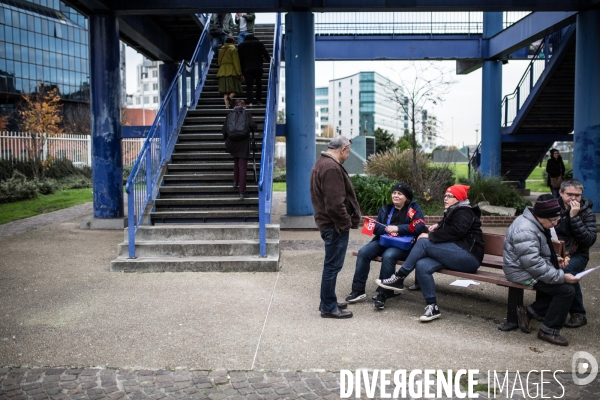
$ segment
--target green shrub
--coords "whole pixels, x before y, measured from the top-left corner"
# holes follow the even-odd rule
[[[25,175],[24,175],[18,171],[14,171],[13,176],[10,178],[0,183],[0,203],[6,203],[30,199],[37,197],[37,192],[36,183],[33,181],[28,181]]]
[[[402,151],[398,149],[389,149],[391,150],[374,155],[369,158],[367,166],[365,170],[367,174],[377,176],[384,176],[397,182],[406,182],[412,189],[416,198],[422,207],[432,203],[442,204],[445,190],[455,182],[454,173],[447,165],[433,165],[428,157],[422,153],[418,152],[416,160],[416,171],[414,171],[412,151]]]
[[[133,165],[124,165],[123,168],[123,185],[125,185],[132,171],[133,167]]]
[[[274,170],[274,176],[273,181],[276,182],[286,182],[286,169],[279,169],[279,168]]]
[[[73,175],[62,179],[59,181],[62,186],[64,190],[74,189],[91,188],[92,186],[92,181],[90,177]]]
[[[396,181],[387,178],[382,176],[369,176],[353,175],[351,179],[357,198],[361,211],[362,215],[376,216],[381,206],[391,203],[391,190]]]
[[[91,178],[91,168],[87,167],[80,168],[73,165],[71,161],[67,159],[59,159],[51,158],[43,162],[45,169],[45,177],[56,179],[60,179],[65,178],[71,176],[81,176]]]
[[[45,179],[41,180],[38,180],[34,181],[38,191],[40,194],[45,195],[51,194],[58,190],[60,190],[61,186],[55,180],[51,179]]]
[[[498,177],[483,176],[477,172],[471,179],[464,177],[459,178],[459,183],[471,186],[468,193],[470,202],[475,204],[481,201],[488,201],[491,205],[516,208],[517,214],[521,214],[530,203],[524,199],[522,195],[516,192],[509,186],[502,183],[502,179]]]

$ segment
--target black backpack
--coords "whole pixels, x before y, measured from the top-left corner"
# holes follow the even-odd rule
[[[250,128],[248,123],[245,108],[240,107],[233,110],[227,117],[227,129],[228,139],[232,141],[237,142],[247,139]]]

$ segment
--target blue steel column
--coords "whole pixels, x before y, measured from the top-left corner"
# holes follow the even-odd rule
[[[481,174],[491,176],[500,176],[501,172],[501,112],[502,90],[502,61],[490,60],[483,63],[482,76],[482,101],[481,144]],[[483,39],[490,38],[502,30],[503,12],[484,12],[483,17]]]
[[[120,87],[120,73],[119,64],[120,58],[119,31],[118,22],[115,17],[107,15],[91,15],[89,19],[91,98],[92,142],[93,200],[94,218],[120,218],[124,216],[123,188],[123,171],[121,142]]]
[[[598,70],[600,63],[600,10],[580,12],[577,16],[576,64],[575,69],[574,136],[574,155],[573,176],[584,183],[584,196],[593,200],[595,213],[600,211],[600,77]]]
[[[285,31],[286,93],[286,139],[287,215],[292,216],[306,216],[314,214],[310,197],[310,173],[315,160],[316,143],[315,138],[315,56],[314,17],[312,13],[306,12],[291,12],[286,15]]]

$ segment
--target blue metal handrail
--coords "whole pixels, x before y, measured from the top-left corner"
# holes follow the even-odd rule
[[[267,257],[266,240],[266,225],[271,222],[272,188],[273,181],[274,151],[276,131],[277,114],[280,74],[280,68],[282,49],[282,36],[283,32],[281,20],[281,14],[277,14],[274,36],[273,49],[273,57],[270,63],[267,94],[265,118],[262,147],[259,178],[258,184],[259,196],[259,227],[260,249],[260,257]]]
[[[503,98],[501,105],[503,122],[501,126],[506,127],[512,124],[518,113],[542,75],[551,56],[557,52],[562,43],[563,33],[564,30],[555,32],[542,40],[526,70],[514,91]]]
[[[209,25],[207,24],[204,28],[190,62],[182,61],[176,75],[165,96],[131,172],[126,184],[126,190],[128,202],[128,254],[130,258],[135,258],[135,236],[140,226],[149,223],[149,212],[158,193],[158,188],[164,172],[164,168],[170,159],[182,125],[189,108],[195,108],[206,79],[213,53],[210,44]]]

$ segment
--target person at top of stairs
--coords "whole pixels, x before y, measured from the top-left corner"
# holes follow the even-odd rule
[[[252,34],[247,34],[246,41],[238,46],[238,52],[242,68],[246,83],[246,94],[249,108],[254,104],[253,86],[256,84],[256,98],[258,106],[262,104],[262,92],[263,64],[263,59],[269,61],[271,57],[266,49],[265,45],[257,38]]]
[[[230,36],[226,39],[225,44],[220,50],[218,56],[218,62],[219,68],[217,73],[219,94],[223,95],[226,108],[230,108],[233,104],[233,98],[237,93],[241,93],[242,89],[240,81],[242,76],[242,72],[237,48],[234,45],[234,38]]]
[[[228,114],[222,128],[222,133],[225,140],[226,151],[234,158],[233,187],[239,187],[239,195],[240,199],[244,199],[248,197],[246,194],[246,188],[247,166],[250,153],[250,143],[249,136],[250,130],[254,131],[257,129],[257,125],[253,120],[252,114],[246,110],[246,104],[242,99],[236,101],[234,110]]]
[[[210,22],[211,26],[209,32],[211,39],[211,46],[214,52],[216,52],[218,48],[219,44],[224,44],[227,37],[233,34],[234,30],[234,26],[233,19],[230,13],[213,13]]]

